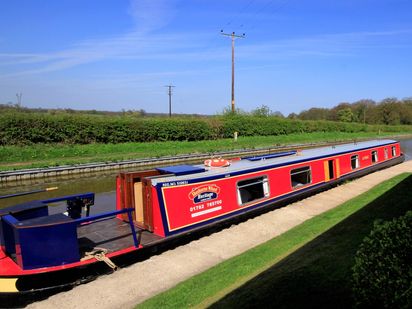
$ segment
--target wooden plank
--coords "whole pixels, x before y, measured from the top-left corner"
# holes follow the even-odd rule
[[[151,184],[151,180],[149,179],[144,178],[142,181],[143,187],[142,189],[143,193],[143,208],[144,224],[144,228],[151,232],[154,230],[153,221],[153,205],[152,201]]]
[[[135,219],[137,223],[142,224],[144,223],[143,208],[143,197],[142,186],[142,182],[135,182],[134,185],[134,195],[135,215]]]
[[[329,174],[330,176],[329,171],[329,163],[328,161],[324,161],[324,170],[325,182],[329,181],[330,179]]]
[[[335,163],[336,169],[336,178],[339,178],[340,176],[340,163],[339,159],[336,159]]]

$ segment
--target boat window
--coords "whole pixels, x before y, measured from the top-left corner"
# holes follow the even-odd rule
[[[237,182],[237,189],[238,203],[241,205],[269,196],[269,189],[268,180],[267,176],[258,177],[244,180]]]
[[[384,159],[388,159],[388,149],[386,148],[384,148]]]
[[[359,167],[359,157],[358,155],[355,155],[351,156],[351,165],[352,169],[360,168]]]
[[[374,163],[378,162],[378,155],[377,151],[372,151],[371,155],[372,159],[372,163]]]
[[[303,167],[291,170],[291,179],[292,187],[295,188],[311,183],[312,179],[311,178],[311,170],[309,166],[305,166],[307,167]]]
[[[395,157],[396,157],[396,147],[394,146],[392,146],[392,156]]]

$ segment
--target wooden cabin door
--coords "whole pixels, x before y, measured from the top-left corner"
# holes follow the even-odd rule
[[[151,183],[150,179],[143,179],[141,185],[142,183],[142,195],[143,199],[142,203],[143,207],[143,225],[142,227],[151,232],[153,231],[153,214],[151,188]]]
[[[324,162],[325,181],[327,182],[328,181],[333,180],[340,177],[340,172],[339,159],[332,159]]]
[[[117,198],[119,199],[118,203],[119,205],[118,209],[128,208],[131,207],[135,209],[134,214],[134,221],[138,227],[151,231],[153,228],[153,213],[151,197],[151,181],[145,178],[147,177],[159,175],[159,171],[153,170],[139,172],[123,173],[120,174],[120,189]],[[127,215],[122,215],[122,219],[126,221],[128,220]]]
[[[334,167],[335,163],[334,165],[334,160],[328,160],[329,174],[329,179],[334,179],[335,177]]]
[[[135,220],[136,222],[139,226],[144,225],[143,206],[143,197],[142,182],[141,181],[133,183],[134,189],[134,196],[135,216]]]

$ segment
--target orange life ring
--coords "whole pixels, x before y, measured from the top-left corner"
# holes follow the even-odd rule
[[[209,159],[204,161],[204,165],[210,167],[226,167],[230,165],[230,161],[222,158],[215,158],[213,159]]]

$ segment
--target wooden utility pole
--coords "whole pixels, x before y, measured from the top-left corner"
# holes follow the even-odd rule
[[[18,93],[16,94],[17,100],[17,104],[20,108],[21,107],[22,95],[21,91],[20,93]]]
[[[221,34],[225,36],[231,37],[232,45],[232,76],[231,95],[231,105],[232,113],[235,113],[235,100],[234,89],[235,69],[235,63],[234,59],[235,55],[234,50],[235,50],[235,46],[234,41],[235,43],[235,38],[245,38],[245,34],[244,33],[241,35],[236,35],[235,32],[229,33],[224,33],[222,29],[221,32]]]
[[[169,104],[169,117],[171,117],[172,113],[171,109],[172,107],[171,108],[172,104],[172,99],[171,101],[172,95],[172,88],[176,87],[173,85],[168,85],[164,87],[168,87]]]

